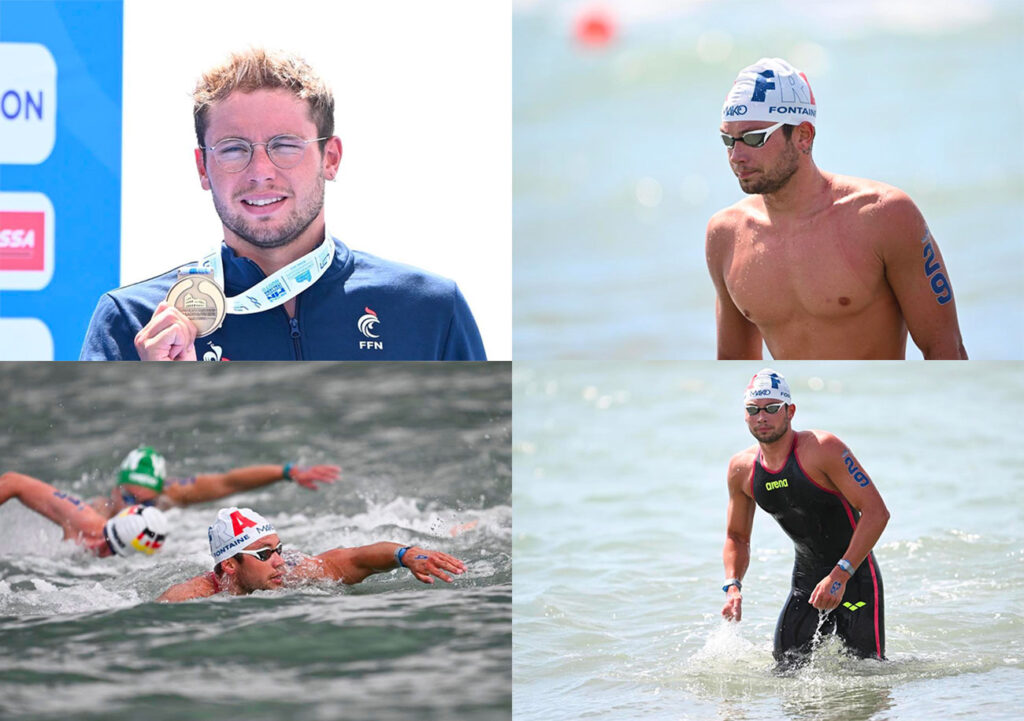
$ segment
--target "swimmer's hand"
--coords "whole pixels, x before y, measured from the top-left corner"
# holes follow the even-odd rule
[[[291,479],[297,484],[308,489],[317,490],[317,482],[322,483],[332,483],[337,480],[341,469],[339,467],[331,465],[318,465],[309,467],[295,467],[291,469],[290,474]]]
[[[832,610],[839,606],[844,595],[846,583],[851,576],[841,569],[836,568],[818,583],[811,595],[809,601],[813,608],[824,611]]]
[[[184,361],[197,361],[194,345],[197,330],[194,324],[176,308],[162,300],[150,320],[135,336],[134,344],[141,360]]]
[[[722,610],[722,616],[728,621],[740,622],[742,614],[742,597],[741,593],[735,586],[731,586],[727,592],[727,600]]]
[[[429,584],[434,582],[432,576],[436,577],[451,584],[452,580],[444,571],[457,575],[465,572],[466,567],[463,562],[442,552],[428,550],[413,546],[404,554],[402,562],[419,581]]]

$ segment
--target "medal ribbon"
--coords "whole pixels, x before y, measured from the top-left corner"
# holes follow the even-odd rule
[[[317,281],[332,263],[335,252],[335,245],[330,233],[325,233],[325,240],[317,247],[242,293],[227,299],[227,314],[246,314],[262,312],[276,307],[297,296]],[[210,270],[219,288],[224,289],[223,267],[220,247],[206,256],[200,263],[200,268]]]

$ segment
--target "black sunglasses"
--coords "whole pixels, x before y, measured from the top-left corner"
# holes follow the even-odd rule
[[[787,405],[787,404],[779,402],[777,403],[772,403],[762,407],[754,405],[748,405],[744,407],[748,415],[755,416],[762,410],[771,415],[776,414],[779,410]]]

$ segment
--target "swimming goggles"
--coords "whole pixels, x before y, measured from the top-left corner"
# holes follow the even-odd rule
[[[271,547],[258,550],[240,550],[235,553],[254,556],[263,562],[268,561],[274,553],[282,554],[283,548],[283,543],[279,543],[276,547]]]
[[[736,138],[725,133],[720,133],[724,145],[728,148],[733,148],[737,140],[741,141],[745,144],[753,148],[760,148],[766,143],[770,135],[787,123],[779,122],[774,125],[764,129],[754,130],[743,133],[741,137]]]
[[[137,498],[132,494],[126,491],[122,490],[120,492],[122,500],[128,505],[140,505],[145,507],[154,506],[156,502],[156,498],[143,501]]]
[[[775,414],[787,404],[779,402],[775,403],[772,403],[762,407],[754,405],[748,405],[744,407],[749,416],[756,416],[762,410],[771,415]]]

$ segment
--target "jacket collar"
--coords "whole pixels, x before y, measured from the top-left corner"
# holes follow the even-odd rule
[[[230,296],[244,291],[263,280],[267,277],[257,264],[250,259],[238,255],[222,241],[221,246],[221,255],[224,271],[225,292]],[[331,265],[317,282],[332,281],[342,281],[350,275],[354,266],[352,251],[336,236],[327,231],[335,243],[335,254]]]

